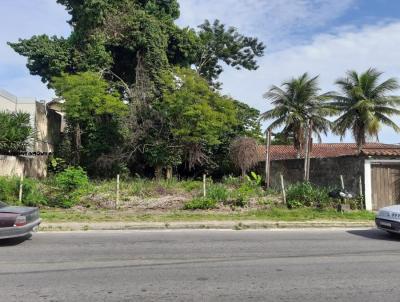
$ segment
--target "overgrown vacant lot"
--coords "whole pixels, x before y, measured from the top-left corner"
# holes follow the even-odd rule
[[[272,190],[265,190],[261,185],[261,178],[254,174],[246,179],[227,177],[215,184],[210,178],[206,182],[206,197],[203,196],[203,182],[196,180],[152,180],[137,178],[121,179],[119,187],[119,198],[117,202],[117,185],[116,180],[89,181],[84,170],[71,168],[52,177],[41,181],[30,179],[26,179],[23,184],[23,197],[22,202],[18,201],[19,182],[18,178],[0,178],[0,199],[10,204],[22,204],[32,206],[40,206],[43,220],[51,222],[58,221],[128,221],[149,222],[231,220],[256,220],[289,221],[326,220],[334,219],[343,220],[369,220],[374,218],[372,213],[360,210],[360,200],[356,199],[348,201],[353,211],[344,213],[337,212],[336,207],[339,201],[329,198],[327,189],[318,188],[308,183],[302,183],[289,186],[287,190],[287,203],[284,205],[280,192]]]

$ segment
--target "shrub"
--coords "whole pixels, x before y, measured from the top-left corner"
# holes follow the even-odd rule
[[[234,177],[231,175],[227,176],[224,176],[223,179],[223,183],[229,186],[233,186],[237,187],[241,185],[242,181],[242,179],[238,177]]]
[[[257,186],[260,186],[262,182],[262,176],[257,174],[256,173],[252,171],[248,177],[246,174],[246,180]]]
[[[217,202],[226,202],[228,198],[228,191],[223,184],[213,184],[209,186],[207,192],[207,197]]]
[[[203,210],[216,208],[217,203],[216,200],[210,199],[212,198],[206,198],[203,197],[199,198],[195,198],[184,205],[184,209],[187,210],[192,210],[201,209]]]
[[[9,204],[16,204],[18,201],[18,179],[16,178],[0,177],[0,201],[2,201]]]
[[[30,178],[26,178],[23,182],[22,201],[22,205],[31,206],[47,205],[47,200],[43,193],[38,181]],[[20,182],[19,178],[15,177],[0,177],[0,200],[9,204],[21,204],[19,201],[19,190]]]
[[[185,181],[181,181],[180,184],[184,190],[188,192],[197,191],[201,189],[202,187],[202,183],[201,181],[191,180],[187,180]]]
[[[264,192],[261,187],[257,185],[253,182],[245,181],[247,182],[242,183],[240,187],[233,191],[231,195],[232,200],[232,204],[235,206],[243,207],[247,205],[249,201],[250,198],[255,197],[260,197],[264,195]]]
[[[42,190],[40,186],[40,183],[36,180],[27,178],[23,181],[22,200],[22,204],[28,206],[34,206],[47,205],[47,199]],[[18,183],[19,185],[19,180]]]
[[[55,182],[56,186],[62,190],[67,193],[70,192],[86,187],[89,183],[88,177],[86,172],[80,167],[70,167],[58,174],[57,174],[55,178]]]
[[[4,153],[14,152],[25,151],[30,142],[33,137],[33,131],[30,125],[30,115],[27,113],[19,112],[13,113],[2,111],[0,111],[0,151]]]
[[[68,167],[67,162],[62,158],[52,157],[50,157],[47,164],[48,170],[49,173],[56,174],[61,172],[67,169]]]
[[[75,205],[79,200],[82,195],[88,187],[89,183],[88,177],[85,171],[80,167],[70,167],[58,174],[54,179],[54,184],[56,188],[57,193],[53,199],[49,203],[50,205],[65,208],[69,208]]]
[[[312,207],[323,207],[328,205],[332,201],[328,194],[328,190],[323,188],[318,187],[308,182],[304,182],[302,183],[297,183],[289,186],[286,193],[287,205],[289,208]]]

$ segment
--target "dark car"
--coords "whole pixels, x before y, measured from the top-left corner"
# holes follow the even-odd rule
[[[27,235],[33,231],[41,222],[38,208],[32,207],[26,207],[10,206],[0,201],[0,239],[12,238],[21,237]]]

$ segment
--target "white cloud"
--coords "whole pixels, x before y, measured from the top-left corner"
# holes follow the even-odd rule
[[[335,34],[327,34],[316,36],[309,45],[295,46],[268,54],[260,60],[260,69],[252,72],[244,71],[239,72],[229,69],[223,74],[221,79],[224,83],[224,92],[246,102],[263,111],[268,109],[268,102],[262,99],[262,95],[272,85],[278,85],[283,81],[306,72],[312,75],[320,75],[320,83],[323,90],[327,91],[335,89],[334,82],[337,78],[343,76],[348,69],[353,69],[361,72],[370,67],[374,67],[385,72],[384,77],[400,77],[400,61],[398,57],[398,45],[400,45],[400,21],[378,26],[369,26],[356,31],[346,31]],[[384,128],[380,134],[381,141],[400,143],[400,136],[389,129]],[[330,135],[329,140],[338,140]]]
[[[180,0],[181,12],[181,18],[177,21],[181,25],[187,25],[194,27],[200,24],[206,19],[212,20],[219,19],[224,23],[235,26],[241,31],[247,34],[257,36],[264,40],[271,49],[280,47],[288,42],[286,40],[287,36],[302,32],[325,25],[339,16],[347,10],[356,0],[342,0],[340,1],[330,0],[226,0],[222,1],[208,0]]]
[[[260,69],[252,72],[234,70],[227,67],[221,78],[224,83],[224,92],[246,102],[263,111],[268,110],[268,103],[260,97],[273,84],[279,84],[284,80],[301,74],[307,71],[311,74],[320,74],[321,87],[325,90],[332,90],[334,80],[345,73],[348,68],[362,71],[372,66],[386,72],[384,76],[400,76],[400,62],[397,49],[400,44],[400,22],[396,22],[358,29],[348,24],[336,29],[334,34],[326,34],[313,37],[306,34],[320,28],[330,28],[329,24],[355,4],[356,0],[195,0],[180,0],[182,15],[179,21],[179,25],[189,25],[193,27],[203,22],[206,18],[212,20],[217,18],[229,25],[233,25],[246,34],[260,37],[268,46],[266,56],[260,60]],[[43,33],[61,35],[68,35],[70,30],[65,21],[69,18],[62,6],[56,4],[54,0],[0,0],[0,10],[2,14],[0,21],[0,87],[20,96],[29,96],[47,99],[53,97],[53,92],[46,89],[45,85],[41,83],[39,77],[30,76],[25,66],[26,59],[13,52],[6,44],[7,41],[15,41],[20,37],[24,38]],[[385,128],[380,139],[386,142],[400,142],[400,136]],[[307,38],[300,42],[293,38],[303,34]],[[338,139],[329,137],[330,142]]]

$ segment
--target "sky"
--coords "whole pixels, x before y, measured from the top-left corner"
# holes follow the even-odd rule
[[[352,69],[361,72],[372,66],[384,72],[383,79],[390,77],[400,78],[400,0],[394,0],[215,0],[180,0],[181,16],[177,23],[182,26],[196,27],[206,19],[212,20],[217,19],[228,25],[236,27],[242,33],[259,38],[267,47],[265,56],[258,60],[259,69],[255,71],[236,70],[226,66],[221,78],[223,85],[222,92],[246,103],[264,112],[270,108],[270,103],[261,96],[273,85],[280,85],[283,81],[307,72],[311,75],[318,75],[322,92],[336,89],[334,82],[337,78],[344,76],[347,70]],[[53,0],[0,0],[0,87],[20,97],[34,97],[38,99],[50,100],[54,95],[40,80],[39,76],[31,76],[25,66],[27,60],[16,53],[5,43],[38,34],[68,36],[71,30],[66,21],[69,17],[65,10]],[[387,128],[382,128],[379,137],[381,142],[400,143],[400,135]],[[331,134],[323,138],[323,142],[339,142],[340,138]],[[352,141],[351,136],[347,136],[343,141]],[[400,117],[395,121],[400,123]]]

